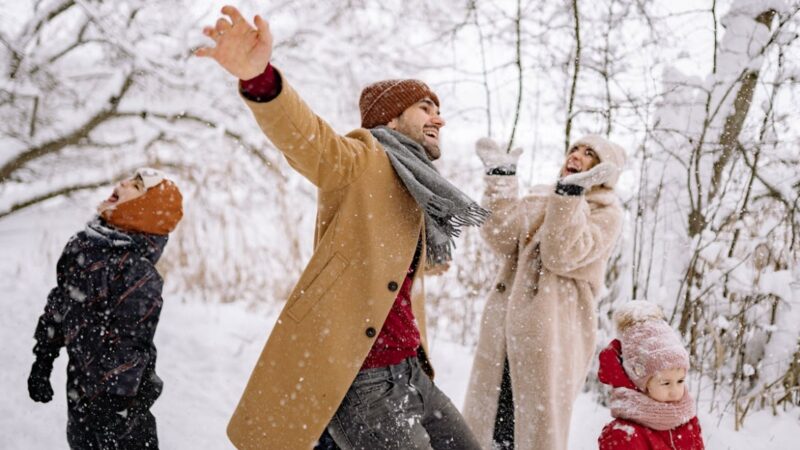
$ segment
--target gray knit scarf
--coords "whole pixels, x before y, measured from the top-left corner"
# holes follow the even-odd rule
[[[384,126],[380,126],[369,130],[384,148],[395,171],[424,213],[426,232],[427,260],[431,266],[452,261],[452,250],[455,246],[454,238],[459,236],[462,226],[480,226],[491,214],[445,179],[428,158],[423,147],[403,134]]]

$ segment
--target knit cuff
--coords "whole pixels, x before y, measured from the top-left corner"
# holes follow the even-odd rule
[[[491,168],[487,170],[486,175],[494,175],[507,176],[516,174],[516,165],[506,165],[504,166],[500,166]]]
[[[279,72],[275,70],[271,64],[268,64],[263,73],[249,80],[240,80],[239,85],[239,89],[242,96],[248,100],[261,103],[268,102],[276,98],[281,93],[282,87],[282,80]]]
[[[570,184],[563,184],[559,181],[556,185],[555,193],[559,195],[574,196],[578,196],[583,194],[584,190],[582,186]]]

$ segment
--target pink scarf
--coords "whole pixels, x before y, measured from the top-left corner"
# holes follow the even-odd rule
[[[652,429],[661,431],[670,430],[686,423],[696,415],[696,408],[693,400],[686,389],[683,398],[677,402],[659,402],[636,390],[621,387],[612,389],[610,404],[611,413],[613,417],[633,421]]]

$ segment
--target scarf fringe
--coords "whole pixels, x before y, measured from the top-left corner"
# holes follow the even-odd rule
[[[458,237],[460,234],[460,228],[466,226],[474,226],[479,227],[486,221],[492,212],[475,203],[468,204],[465,210],[456,212],[449,211],[453,208],[453,203],[445,199],[437,198],[431,198],[428,202],[425,208],[425,212],[436,219],[437,223],[445,227],[448,235],[452,237]]]
[[[467,210],[450,218],[449,223],[456,227],[467,226],[481,226],[488,218],[492,214],[488,210],[475,203],[468,205]]]
[[[452,260],[452,251],[455,247],[455,243],[451,240],[443,244],[435,245],[429,245],[427,253],[427,262],[431,265],[437,265],[445,263]]]
[[[435,217],[443,217],[449,214],[454,207],[454,203],[452,201],[442,197],[430,197],[427,202],[425,206],[425,212]]]

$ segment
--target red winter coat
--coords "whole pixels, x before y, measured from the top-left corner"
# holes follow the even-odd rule
[[[655,430],[638,423],[622,419],[616,419],[605,426],[598,440],[600,450],[703,450],[704,446],[701,434],[701,429],[696,416],[688,422],[670,430],[662,431]],[[620,387],[632,389],[636,389],[635,385],[626,374],[622,366],[620,341],[615,339],[599,355],[600,364],[598,375],[600,381],[615,388]]]

